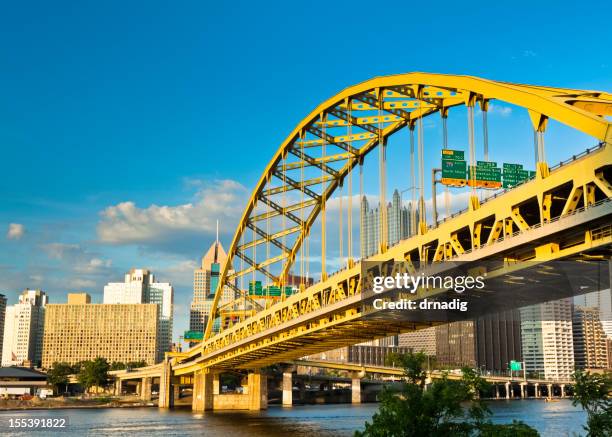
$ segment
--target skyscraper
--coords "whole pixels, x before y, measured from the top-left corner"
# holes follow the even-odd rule
[[[567,298],[526,307],[520,309],[521,323],[521,331],[523,358],[527,372],[538,374],[546,379],[569,379],[574,371],[574,354],[572,328],[572,298]]]
[[[219,281],[219,276],[224,265],[227,260],[227,255],[217,237],[217,239],[202,258],[200,268],[194,270],[194,275],[193,298],[190,309],[190,331],[200,332],[204,332],[208,319],[213,301]],[[231,301],[234,297],[234,293],[232,289],[226,286],[222,291],[219,304],[222,305]]]
[[[158,328],[159,328],[157,361],[161,361],[164,357],[164,353],[171,350],[172,342],[173,310],[173,286],[169,283],[162,283],[156,282],[153,274],[148,269],[132,269],[125,275],[124,282],[120,283],[109,283],[104,288],[104,304],[138,304],[149,303],[158,304],[160,308]]]
[[[393,245],[410,236],[411,222],[411,205],[404,207],[401,204],[401,196],[397,189],[393,193],[392,200],[387,206],[387,236],[389,245]],[[361,211],[360,209],[362,227],[361,232],[361,257],[364,258],[378,252],[380,241],[380,205],[373,209],[371,209],[365,195],[361,202]]]
[[[9,306],[6,310],[2,350],[2,366],[23,365],[29,362],[36,366],[40,365],[42,353],[45,307],[47,303],[47,297],[44,291],[25,289],[19,297],[19,303]]]
[[[575,364],[577,368],[588,369],[605,369],[609,367],[606,339],[599,317],[599,308],[575,306],[573,316],[573,340]]]
[[[609,288],[603,290],[597,291],[574,297],[574,303],[580,306],[597,308],[599,312],[599,319],[607,338],[612,339],[612,294]],[[612,276],[612,267],[610,270]]]

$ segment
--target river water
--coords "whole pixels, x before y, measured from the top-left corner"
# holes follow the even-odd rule
[[[363,429],[364,424],[377,410],[378,404],[364,404],[356,406],[345,404],[297,406],[290,408],[272,406],[267,410],[259,412],[207,412],[203,414],[194,414],[188,409],[160,410],[156,408],[127,408],[7,411],[0,412],[0,435],[17,436],[21,435],[96,436],[184,436],[239,437],[245,436],[288,437],[311,437],[352,436],[355,429]],[[582,427],[585,423],[586,415],[579,407],[573,407],[568,399],[550,403],[534,399],[528,400],[491,401],[489,405],[493,413],[493,422],[506,423],[514,419],[521,420],[537,429],[544,436],[571,436],[585,433]],[[68,417],[69,423],[64,431],[55,433],[48,430],[35,433],[23,432],[8,428],[10,417]]]

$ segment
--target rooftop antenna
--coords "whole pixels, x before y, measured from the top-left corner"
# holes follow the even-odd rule
[[[218,256],[219,236],[219,222],[217,218],[216,223],[216,239],[214,253],[214,262],[217,263]]]

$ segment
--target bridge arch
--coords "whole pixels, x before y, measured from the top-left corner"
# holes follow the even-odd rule
[[[473,107],[478,104],[485,110],[489,102],[495,100],[509,103],[528,110],[536,132],[544,132],[548,118],[553,119],[604,142],[612,142],[612,129],[605,116],[612,115],[612,95],[597,91],[589,91],[507,83],[467,76],[420,73],[409,73],[375,78],[347,88],[319,105],[297,125],[280,146],[264,170],[245,208],[228,251],[227,263],[223,266],[205,334],[206,339],[210,336],[224,285],[234,287],[235,278],[257,272],[280,284],[284,283],[311,228],[336,190],[364,157],[402,128],[414,129],[422,118],[438,113],[445,117],[449,108],[462,105]],[[269,248],[261,261],[246,252],[271,244],[276,252],[270,256]],[[288,192],[299,192],[299,200],[292,204],[277,201],[278,196],[286,196]],[[248,267],[236,270],[234,261],[239,259]],[[270,220],[280,221],[272,233],[269,228]],[[278,265],[279,274],[273,274],[267,266]],[[331,133],[339,129],[347,130],[338,136]],[[264,230],[259,222],[267,222]],[[320,176],[313,176],[313,171],[320,172]],[[328,156],[326,149],[334,152]]]

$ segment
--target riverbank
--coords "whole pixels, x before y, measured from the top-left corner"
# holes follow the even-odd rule
[[[154,402],[143,402],[137,397],[124,397],[120,398],[108,397],[87,398],[69,397],[59,397],[43,399],[35,397],[29,400],[9,399],[0,399],[0,411],[33,410],[75,409],[125,408],[157,407]]]

